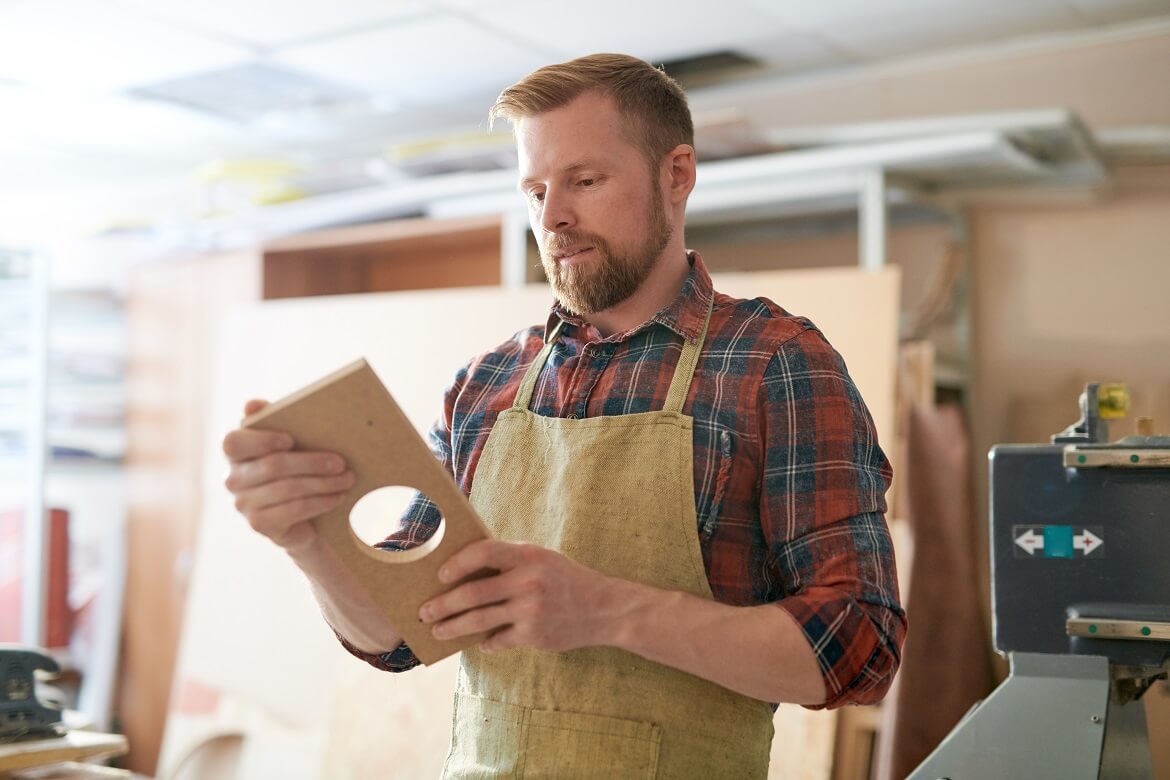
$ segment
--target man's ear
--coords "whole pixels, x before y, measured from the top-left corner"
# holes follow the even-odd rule
[[[695,186],[696,176],[696,161],[694,148],[688,144],[680,144],[666,154],[663,162],[664,172],[669,178],[669,201],[673,204],[684,203]]]

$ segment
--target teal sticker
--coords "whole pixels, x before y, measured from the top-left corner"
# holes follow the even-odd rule
[[[1073,558],[1073,526],[1057,525],[1044,526],[1044,556],[1050,558]]]

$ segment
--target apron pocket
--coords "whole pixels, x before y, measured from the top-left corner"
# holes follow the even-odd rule
[[[662,729],[654,724],[619,718],[561,711],[533,710],[529,712],[523,776],[527,778],[652,778],[656,777]]]
[[[651,723],[591,714],[533,709],[502,703],[463,693],[457,693],[453,742],[444,769],[443,778],[524,778],[528,779],[631,778],[651,780],[657,776],[662,727]]]

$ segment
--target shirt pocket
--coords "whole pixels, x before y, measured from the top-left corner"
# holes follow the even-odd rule
[[[733,455],[733,434],[728,430],[719,426],[714,439],[712,468],[714,472],[713,490],[711,500],[704,515],[700,520],[700,535],[709,540],[716,530],[730,480]]]

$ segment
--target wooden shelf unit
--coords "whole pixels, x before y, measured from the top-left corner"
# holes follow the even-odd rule
[[[502,220],[496,216],[447,219],[418,218],[324,230],[274,241],[262,247],[263,299],[487,285],[498,285],[501,281]]]

